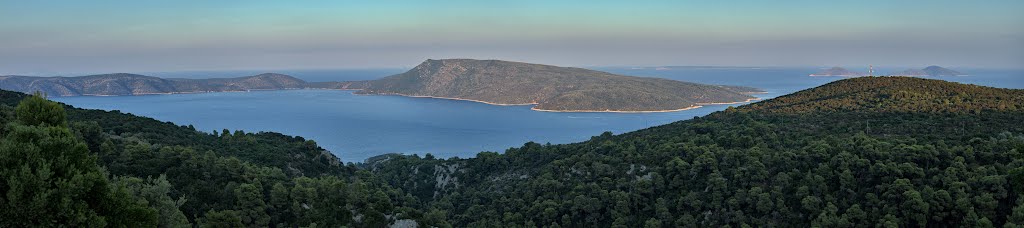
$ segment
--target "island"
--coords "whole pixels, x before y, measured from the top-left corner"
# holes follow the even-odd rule
[[[865,73],[848,70],[844,68],[840,67],[833,67],[817,73],[811,74],[808,76],[834,76],[849,77],[853,77],[868,76]]]
[[[922,69],[909,69],[895,74],[893,75],[906,76],[929,76],[933,77],[944,76],[966,76],[966,74],[953,70],[938,66],[929,66]]]
[[[757,100],[750,94],[764,91],[748,87],[700,84],[657,78],[627,76],[586,69],[497,60],[451,59],[427,60],[407,72],[371,81],[316,83],[310,87],[358,90],[356,94],[393,95],[465,100],[497,105],[534,105],[533,110],[560,112],[666,112],[698,108],[702,105],[743,103]]]

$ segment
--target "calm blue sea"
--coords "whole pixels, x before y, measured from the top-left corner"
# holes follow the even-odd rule
[[[728,105],[718,105],[678,112],[630,114],[616,113],[557,113],[531,111],[529,106],[496,106],[466,101],[392,96],[373,96],[355,95],[348,91],[318,90],[270,91],[106,97],[66,97],[54,99],[77,107],[121,111],[195,127],[208,132],[223,129],[240,129],[248,132],[274,131],[314,140],[346,162],[359,162],[369,157],[386,153],[430,153],[440,157],[470,157],[482,151],[502,152],[507,148],[520,146],[528,141],[558,143],[580,142],[606,131],[621,133],[692,118],[725,109]],[[835,77],[810,77],[806,75],[819,70],[815,68],[722,68],[682,67],[665,70],[624,68],[596,68],[601,70],[628,75],[666,78],[703,83],[751,86],[765,89],[770,93],[757,95],[768,99],[840,79]],[[310,81],[359,80],[375,79],[403,71],[399,69],[345,70],[278,71]],[[973,75],[965,77],[947,77],[942,79],[1007,88],[1024,88],[1024,71],[998,70],[963,70]],[[256,74],[260,71],[234,71],[230,72],[186,72],[149,74],[165,77],[228,77]]]

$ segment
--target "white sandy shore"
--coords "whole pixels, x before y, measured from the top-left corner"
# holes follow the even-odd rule
[[[752,101],[759,100],[759,98],[751,98],[744,101],[737,102],[717,103],[698,103],[692,106],[678,109],[664,110],[627,111],[613,110],[556,110],[540,109],[536,107],[532,107],[530,110],[546,112],[573,112],[584,113],[588,112],[595,113],[655,113],[674,112],[700,108],[706,105],[718,105],[737,104],[748,103]],[[497,103],[471,99],[444,97],[431,96],[409,95],[397,93],[378,93],[374,94],[359,94],[362,95],[394,95],[417,98],[429,98],[468,101],[494,105],[507,106],[535,105],[540,104],[535,102],[531,103],[518,103],[514,104],[502,103]]]
[[[555,110],[539,109],[534,107],[530,109],[536,111],[549,112],[582,112],[605,113],[655,113],[672,112],[681,111],[699,108],[704,107],[700,105],[695,105],[688,107],[679,109],[667,110],[663,110],[641,111],[626,111],[604,110]]]
[[[750,98],[744,101],[736,102],[717,103],[696,103],[699,105],[719,105],[736,104],[749,103],[749,102],[757,100],[760,100],[760,98]]]
[[[497,103],[478,100],[458,98],[445,97],[425,96],[410,95],[398,94],[392,94],[394,95],[398,95],[407,97],[420,98],[428,98],[445,99],[452,100],[469,101],[487,104],[491,105],[506,106],[513,106],[532,105],[536,105],[540,103],[511,103],[513,104],[505,103]],[[386,94],[389,95],[393,95],[391,94]]]
[[[748,103],[752,101],[759,100],[759,98],[751,98],[744,101],[720,103],[698,103],[692,106],[683,108],[667,110],[624,111],[618,110],[557,110],[541,109],[533,106],[530,110],[546,112],[553,112],[604,113],[658,113],[684,111],[703,107],[705,105],[723,105]],[[508,106],[539,105],[535,102],[527,103],[498,103],[471,99],[431,96],[411,95],[396,93],[377,93],[375,94],[356,94],[359,95],[393,95],[417,98],[428,98],[454,100],[477,102],[491,105]],[[206,93],[215,92],[248,92],[246,91],[192,91],[188,92],[156,93],[139,93],[131,95],[157,95],[180,94]],[[84,96],[120,96],[118,95],[83,94],[81,94]],[[276,89],[254,89],[249,91],[274,90]],[[329,90],[362,90],[360,89],[326,89]],[[302,89],[300,88],[285,88],[283,90]],[[312,90],[317,88],[308,88]]]

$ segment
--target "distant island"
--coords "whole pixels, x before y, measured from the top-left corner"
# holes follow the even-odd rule
[[[711,104],[727,104],[748,102],[757,99],[749,94],[763,92],[759,89],[739,86],[710,85],[655,78],[625,76],[586,69],[494,60],[447,59],[443,60],[428,60],[406,72],[376,80],[340,82],[307,82],[289,75],[270,73],[234,78],[190,79],[163,78],[134,74],[122,73],[67,77],[0,76],[0,89],[30,93],[39,91],[49,96],[114,96],[265,90],[306,89],[330,89],[357,90],[356,94],[396,95],[473,101],[496,105],[535,105],[532,110],[563,112],[661,112],[685,110]]]
[[[907,76],[930,76],[934,77],[941,76],[966,76],[966,74],[956,71],[938,66],[929,66],[920,70],[916,69],[909,69],[892,75]]]
[[[860,72],[851,71],[841,67],[833,67],[826,70],[816,73],[808,75],[811,76],[833,76],[850,77],[854,77],[867,76],[867,74]]]
[[[655,78],[625,76],[587,69],[496,60],[444,59],[426,61],[406,72],[376,80],[348,82],[314,83],[310,87],[359,90],[357,94],[395,95],[476,101],[496,105],[535,105],[532,110],[564,112],[659,112],[685,110],[708,104],[724,104],[748,102],[757,99],[749,94],[763,91],[754,88],[734,86],[709,85]]]
[[[246,77],[230,78],[195,79],[167,79],[143,75],[123,73],[116,73],[74,77],[44,77],[22,76],[0,76],[0,89],[29,93],[39,91],[49,96],[114,96],[160,94],[240,91],[298,89],[306,88],[307,82],[287,75],[269,73]]]

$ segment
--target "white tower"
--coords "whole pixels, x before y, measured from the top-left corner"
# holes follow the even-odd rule
[[[873,65],[869,65],[869,76],[874,76],[873,73]]]

